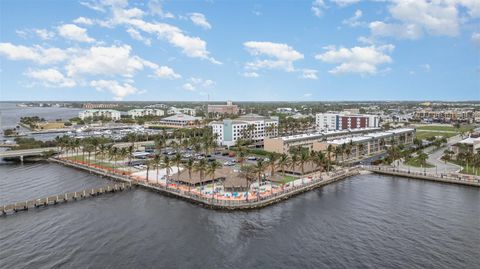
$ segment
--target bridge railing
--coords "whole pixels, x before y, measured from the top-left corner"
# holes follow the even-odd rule
[[[378,166],[363,166],[364,169],[372,171],[381,171],[385,172],[398,173],[402,174],[407,175],[430,177],[440,179],[444,179],[460,181],[464,181],[471,182],[480,183],[480,176],[468,175],[463,175],[456,173],[434,173],[423,171],[425,172],[414,171],[406,169],[401,169],[392,167]]]

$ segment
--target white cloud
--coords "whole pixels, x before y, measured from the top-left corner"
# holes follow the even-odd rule
[[[183,90],[184,89],[188,91],[194,91],[197,89],[190,83],[187,83],[183,84],[182,88],[183,86]]]
[[[141,91],[130,84],[129,83],[125,83],[121,84],[114,80],[95,80],[90,82],[90,86],[100,91],[102,91],[106,90],[110,92],[114,95],[114,100],[120,101],[124,99],[125,97],[129,95],[141,93]]]
[[[164,11],[161,2],[158,0],[150,0],[148,4],[148,6],[152,15],[157,15],[162,18],[173,18],[175,17],[172,13]]]
[[[255,78],[259,77],[259,74],[255,72],[244,72],[243,75],[245,77],[251,78]]]
[[[431,70],[431,66],[428,64],[423,64],[419,66],[427,72],[429,72]]]
[[[284,70],[288,72],[294,71],[293,62],[304,58],[304,55],[295,50],[291,47],[286,44],[277,43],[269,42],[264,42],[251,41],[243,43],[245,47],[250,54],[254,56],[265,56],[269,59],[262,60],[258,59],[252,62],[248,62],[246,65],[246,69],[256,70],[265,68],[268,69],[277,69]]]
[[[41,82],[44,86],[49,87],[73,87],[77,85],[75,81],[71,79],[66,77],[60,72],[57,69],[51,68],[48,69],[30,70],[24,74],[31,78],[33,78]]]
[[[151,40],[142,36],[138,31],[132,28],[129,28],[126,30],[129,35],[134,39],[143,42],[145,45],[150,46],[151,44]]]
[[[302,98],[308,98],[312,96],[312,93],[304,93],[302,96]]]
[[[363,13],[361,10],[356,10],[353,16],[348,19],[342,21],[342,23],[348,25],[352,27],[356,27],[359,26],[363,24],[359,19],[362,17]]]
[[[356,73],[363,75],[372,75],[378,73],[378,66],[384,64],[393,62],[391,58],[387,53],[393,52],[394,46],[390,44],[386,45],[378,46],[356,47],[350,48],[336,48],[332,46],[324,53],[315,55],[315,58],[327,63],[338,64],[335,68],[331,69],[329,72],[333,74]]]
[[[92,47],[80,55],[74,56],[69,62],[66,67],[67,72],[69,77],[74,77],[82,75],[100,75],[111,76],[118,75],[126,77],[133,77],[134,73],[139,70],[142,70],[145,65],[149,66],[149,62],[146,61],[137,56],[130,56],[131,47],[127,45],[122,46],[100,47]]]
[[[209,88],[215,85],[216,84],[213,80],[207,79],[206,80],[201,78],[193,77],[192,77],[187,80],[187,83],[183,84],[183,89],[190,91],[194,91],[198,88]]]
[[[95,39],[89,37],[85,28],[82,28],[77,26],[73,24],[63,24],[65,25],[61,25],[58,29],[60,37],[61,36],[67,39],[73,40],[74,41],[91,43],[95,41]]]
[[[341,7],[343,7],[354,4],[360,2],[360,0],[330,0],[330,1],[335,3],[336,4]]]
[[[203,29],[207,29],[207,30],[212,28],[210,24],[207,20],[203,13],[191,13],[187,15],[189,16],[189,18],[194,24],[199,26],[203,28]]]
[[[380,36],[390,36],[403,39],[417,39],[421,37],[425,34],[436,36],[458,36],[461,24],[475,18],[480,17],[480,2],[477,0],[392,0],[388,10],[394,21],[389,23],[378,21],[374,21],[369,25],[373,35]]]
[[[422,29],[416,24],[390,24],[379,21],[375,21],[368,24],[373,36],[392,36],[401,39],[412,39],[412,40],[420,38],[422,35]]]
[[[312,6],[311,9],[315,16],[319,17],[323,15],[323,9],[326,8],[326,4],[325,4],[324,0],[315,0],[312,2]]]
[[[163,39],[169,42],[173,46],[181,49],[183,53],[189,57],[206,59],[215,64],[222,64],[220,62],[209,55],[210,54],[206,47],[206,42],[200,38],[186,35],[180,28],[166,23],[154,22],[149,22],[142,19],[145,13],[140,8],[126,8],[129,4],[125,1],[104,0],[98,4],[102,7],[103,11],[110,8],[112,15],[109,19],[99,22],[99,25],[106,27],[113,27],[117,25],[125,25],[147,33],[156,35],[158,39]],[[153,12],[158,12],[158,6],[153,2]]]
[[[53,39],[51,38],[55,37],[55,33],[47,30],[45,29],[33,29],[33,30],[37,36],[39,36],[41,39],[46,40]]]
[[[309,79],[314,80],[318,79],[317,72],[319,71],[312,69],[302,69],[301,72],[301,78],[305,79]]]
[[[480,32],[474,32],[473,34],[472,32],[471,40],[476,44],[480,46]]]
[[[67,54],[64,50],[57,48],[45,48],[41,46],[37,45],[30,47],[25,46],[21,45],[16,45],[9,43],[0,43],[0,55],[5,55],[8,59],[13,60],[25,60],[32,61],[39,64],[52,64],[64,61],[67,59]]]
[[[162,78],[173,79],[177,79],[181,78],[181,75],[177,74],[172,68],[165,66],[161,66],[155,70],[154,73],[157,77]]]
[[[92,19],[83,17],[79,17],[76,19],[72,21],[77,24],[88,25],[93,25],[94,23],[94,21]]]

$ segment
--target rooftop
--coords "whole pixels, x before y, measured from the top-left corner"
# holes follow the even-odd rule
[[[161,120],[163,121],[167,120],[172,121],[189,121],[202,120],[202,118],[200,117],[196,117],[181,113],[179,113],[165,118]]]

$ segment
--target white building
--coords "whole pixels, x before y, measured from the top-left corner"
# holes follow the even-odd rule
[[[370,128],[375,128],[379,127],[380,120],[378,116],[374,115],[359,114],[329,113],[320,113],[316,115],[316,123],[317,131],[322,131],[343,130],[347,129]]]
[[[122,117],[119,111],[106,109],[102,110],[92,109],[89,110],[87,110],[79,112],[79,118],[83,120],[86,118],[98,118],[102,117],[107,118],[114,120],[118,120]]]
[[[256,142],[261,141],[266,137],[276,136],[278,133],[278,118],[274,117],[268,118],[254,114],[248,114],[233,120],[229,119],[226,119],[222,121],[214,121],[209,124],[212,128],[214,135],[217,135],[217,142],[222,145],[227,146],[231,146],[235,145],[236,141],[242,138],[246,139],[250,139]]]
[[[145,109],[136,109],[130,110],[128,111],[128,115],[132,117],[134,119],[138,117],[151,116],[162,116],[165,114],[163,110],[159,109],[152,109],[149,108]]]
[[[195,116],[196,114],[196,110],[191,108],[181,108],[171,107],[167,110],[167,114],[170,115],[181,114],[179,113],[184,114],[192,116]]]
[[[160,122],[161,125],[173,127],[186,127],[197,126],[201,124],[203,119],[200,117],[196,117],[180,113],[173,115],[162,119]]]

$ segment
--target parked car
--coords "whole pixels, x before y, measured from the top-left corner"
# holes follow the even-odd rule
[[[257,160],[257,157],[255,156],[249,156],[248,155],[247,160],[253,161]]]
[[[235,157],[236,155],[236,153],[234,152],[229,152],[228,155],[230,157]]]

